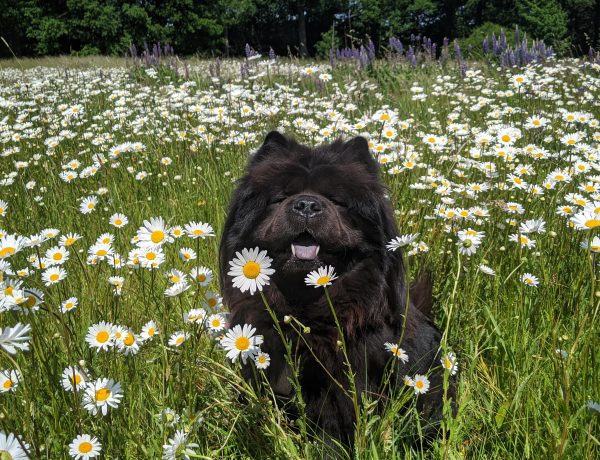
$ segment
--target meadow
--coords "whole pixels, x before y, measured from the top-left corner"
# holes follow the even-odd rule
[[[332,68],[327,63],[259,58],[241,65],[239,61],[199,61],[190,63],[184,76],[167,67],[124,66],[123,61],[30,60],[0,63],[0,459],[146,459],[159,458],[302,459],[321,458],[323,445],[284,417],[267,395],[257,394],[240,378],[240,360],[228,360],[220,340],[227,332],[227,308],[221,301],[217,276],[219,239],[231,191],[247,160],[272,128],[312,145],[364,135],[381,167],[402,237],[400,241],[412,276],[427,267],[434,273],[435,320],[457,362],[457,414],[447,413],[439,439],[428,448],[413,443],[416,392],[409,386],[380,410],[366,400],[357,429],[356,459],[442,458],[447,459],[543,458],[590,459],[600,456],[600,388],[598,255],[600,244],[600,64],[565,58],[510,69],[474,63],[461,73],[455,66],[432,63],[414,68],[400,62],[376,61],[365,70],[346,62]]]

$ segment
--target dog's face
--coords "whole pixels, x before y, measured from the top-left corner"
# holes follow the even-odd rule
[[[394,236],[395,230],[388,202],[379,178],[379,168],[369,152],[366,140],[358,137],[344,143],[340,141],[313,149],[301,145],[273,131],[267,137],[263,145],[250,160],[246,175],[242,178],[234,195],[223,238],[221,265],[240,248],[257,246],[268,251],[268,255],[273,258],[274,281],[280,289],[298,298],[309,289],[301,285],[308,272],[324,265],[333,265],[340,276],[353,269],[356,263],[370,257],[383,257],[386,242]]]

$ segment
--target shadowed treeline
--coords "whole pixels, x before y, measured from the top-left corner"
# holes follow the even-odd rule
[[[87,54],[123,55],[130,45],[159,42],[171,44],[182,55],[223,56],[243,54],[245,44],[249,43],[260,52],[267,53],[271,47],[278,54],[313,55],[328,56],[330,48],[357,47],[370,38],[380,51],[392,36],[406,41],[413,34],[425,35],[437,43],[458,38],[470,42],[487,33],[517,26],[531,38],[543,39],[561,54],[585,54],[591,46],[598,50],[600,38],[600,0],[317,0],[221,0],[209,1],[177,0],[0,0],[0,33],[17,57],[65,54]],[[0,47],[0,57],[12,56],[9,49],[3,42]]]

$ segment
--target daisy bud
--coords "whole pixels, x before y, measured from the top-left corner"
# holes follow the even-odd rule
[[[304,327],[303,331],[305,335],[306,334],[310,334],[311,330],[310,327]]]
[[[284,316],[284,323],[286,324],[290,324],[292,319],[291,318],[289,315],[285,315],[287,316]]]
[[[336,343],[339,348],[340,346],[341,348],[342,344],[341,340],[337,340],[337,341]]]
[[[557,233],[553,231],[551,231],[550,230],[549,235],[554,238],[555,237],[557,236]]]
[[[78,363],[78,365],[83,368],[84,366],[85,368],[86,364],[85,360],[81,359],[83,360],[79,360]]]

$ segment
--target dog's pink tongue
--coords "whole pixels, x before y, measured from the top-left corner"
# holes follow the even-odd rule
[[[312,260],[316,258],[318,254],[319,249],[319,245],[313,245],[305,246],[296,244],[292,244],[295,257],[302,260]]]

